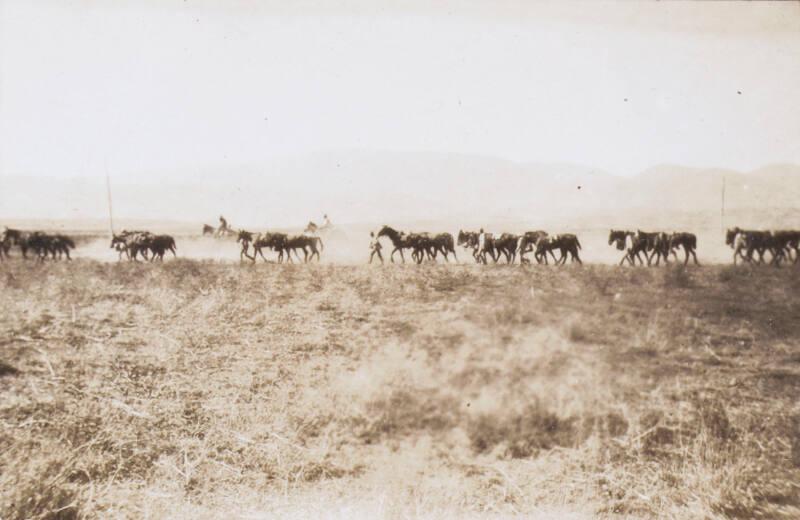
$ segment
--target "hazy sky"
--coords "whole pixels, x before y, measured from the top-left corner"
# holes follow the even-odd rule
[[[418,150],[478,154],[514,160],[581,163],[627,176],[661,162],[750,170],[771,162],[800,162],[800,5],[796,3],[634,3],[434,2],[411,3],[349,2],[48,1],[0,0],[0,175],[102,176],[106,163],[114,176],[187,177],[199,168],[218,167],[220,171],[281,156],[324,150]]]

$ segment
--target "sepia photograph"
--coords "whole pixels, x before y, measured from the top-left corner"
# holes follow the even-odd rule
[[[510,519],[800,519],[800,1],[271,0],[0,0],[0,520],[167,519],[336,519],[403,520]]]

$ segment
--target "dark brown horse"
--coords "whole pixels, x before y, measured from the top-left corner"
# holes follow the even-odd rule
[[[405,249],[414,249],[418,242],[418,238],[409,239],[409,236],[390,227],[391,226],[384,225],[378,232],[377,237],[387,237],[392,242],[393,248],[390,254],[390,260],[393,264],[393,256],[395,252],[400,252],[402,262],[405,262],[403,251]]]
[[[776,250],[774,237],[769,231],[753,230],[744,230],[737,227],[726,231],[726,244],[730,246],[734,249],[734,265],[737,261],[737,257],[748,262],[753,262],[753,252],[758,253],[758,264],[764,263],[764,256],[767,251],[771,252],[773,259],[773,263],[778,262],[780,251]],[[746,250],[746,254],[742,253]]]
[[[494,246],[498,254],[503,254],[505,257],[508,264],[513,264],[516,258],[518,243],[520,239],[519,235],[508,233],[502,233],[499,237],[494,240]]]
[[[285,243],[284,250],[289,251],[294,251],[295,255],[299,261],[298,249],[302,250],[304,254],[304,263],[314,259],[315,255],[318,262],[320,259],[320,251],[324,249],[324,246],[320,237],[304,235],[296,235],[298,236],[289,237]],[[291,258],[288,252],[287,255],[291,263]],[[311,254],[309,256],[309,250]]]
[[[216,231],[214,227],[206,224],[204,224],[202,230],[202,235],[204,236],[209,235],[214,236],[215,232]]]
[[[458,262],[458,260],[455,249],[455,240],[451,233],[440,233],[431,237],[431,243],[433,246],[433,257],[436,258],[437,253],[441,253],[444,257],[445,261],[449,263],[449,254],[453,255],[455,261]]]
[[[576,235],[572,234],[559,234],[559,235],[544,237],[538,241],[535,255],[537,259],[541,258],[547,265],[547,259],[546,255],[549,251],[552,257],[555,249],[559,250],[561,257],[554,263],[557,265],[564,265],[569,255],[571,262],[576,262],[582,264],[578,251],[581,249],[581,245]]]
[[[539,240],[548,236],[548,232],[541,230],[529,231],[520,236],[517,245],[517,252],[519,256],[521,264],[529,264],[530,262],[524,255],[529,252],[535,251],[535,248]],[[540,263],[539,259],[537,257],[537,263]],[[553,259],[555,262],[555,258],[553,255]]]
[[[9,252],[12,245],[12,240],[6,236],[5,230],[0,236],[0,260],[3,260],[5,258],[10,258]]]
[[[776,264],[780,262],[784,258],[797,264],[800,259],[800,231],[792,230],[779,230],[772,233],[775,248],[778,256],[774,260]]]
[[[121,233],[113,235],[110,247],[119,251],[119,260],[123,259],[121,254],[125,253],[130,261],[138,261],[137,256],[141,253],[145,260],[148,260],[149,241],[155,235],[146,231],[131,231],[123,230]]]
[[[253,243],[254,252],[253,257],[253,261],[255,261],[255,257],[260,255],[265,262],[268,261],[263,252],[263,249],[268,248],[272,249],[278,253],[278,262],[283,263],[285,253],[291,263],[290,252],[286,247],[286,246],[289,239],[287,234],[281,233],[267,232],[258,236]]]
[[[172,252],[174,257],[177,257],[176,250],[177,249],[175,241],[171,235],[162,234],[160,235],[152,235],[145,240],[145,244],[151,253],[150,261],[152,262],[157,259],[162,262],[165,254],[168,251]]]
[[[13,245],[19,247],[23,258],[27,258],[27,254],[29,247],[28,242],[31,236],[31,232],[15,229],[11,229],[6,227],[4,233],[6,241],[7,239]]]
[[[689,260],[690,254],[693,259],[696,266],[699,265],[696,254],[697,242],[697,238],[694,234],[686,232],[675,232],[668,236],[668,251],[671,252],[676,261],[678,261],[676,250],[682,247],[684,251],[685,257],[684,265],[687,265]]]
[[[645,256],[647,259],[647,265],[650,266],[653,259],[657,254],[660,256],[668,242],[664,242],[663,232],[645,232],[637,229],[636,237],[639,242],[643,244]]]

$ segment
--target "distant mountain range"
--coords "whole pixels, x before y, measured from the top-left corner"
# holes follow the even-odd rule
[[[141,181],[111,177],[116,219],[143,219],[191,227],[203,222],[215,225],[221,213],[235,226],[258,228],[300,226],[327,213],[335,223],[469,226],[485,225],[560,228],[601,228],[610,226],[719,227],[724,183],[726,224],[759,227],[800,227],[800,165],[774,164],[750,172],[665,165],[656,166],[632,177],[622,177],[581,165],[516,163],[488,157],[431,153],[371,152],[343,152],[318,154],[220,170],[210,168],[195,172],[177,172],[143,176]],[[54,178],[2,176],[0,180],[0,223],[45,218],[107,228],[106,188],[103,178]]]

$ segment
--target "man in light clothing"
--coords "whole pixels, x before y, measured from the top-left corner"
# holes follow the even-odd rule
[[[369,247],[371,252],[369,262],[371,264],[374,256],[377,255],[383,265],[384,261],[381,252],[382,246],[378,239],[375,237],[374,232],[370,232],[371,241]]]

